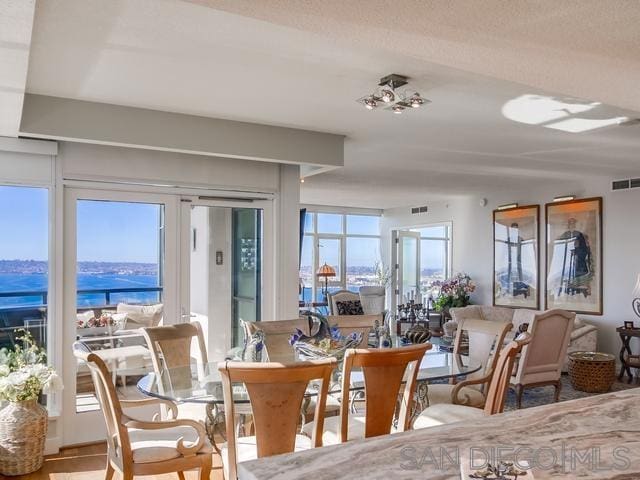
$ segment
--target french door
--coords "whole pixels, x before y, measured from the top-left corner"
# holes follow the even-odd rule
[[[148,319],[153,323],[161,317],[165,325],[179,321],[177,272],[178,264],[178,197],[171,195],[67,187],[64,192],[63,271],[64,284],[63,301],[64,316],[63,335],[63,374],[65,387],[63,395],[63,445],[70,445],[103,440],[106,434],[105,425],[87,367],[72,355],[72,343],[78,339],[102,357],[112,374],[119,394],[124,397],[136,395],[135,381],[150,368],[143,339],[135,334],[137,325],[130,325],[125,315],[118,313],[122,305],[134,308],[140,305],[152,305]]]
[[[240,346],[243,340],[242,321],[256,321],[272,319],[274,306],[272,301],[274,282],[265,272],[273,272],[273,256],[264,253],[273,251],[272,230],[272,202],[267,200],[237,199],[211,199],[195,196],[181,197],[180,221],[180,317],[182,322],[197,321],[201,324],[210,362],[223,360],[231,348]]]
[[[410,299],[418,296],[420,292],[420,233],[409,231],[395,231],[396,257],[396,304],[402,304]]]

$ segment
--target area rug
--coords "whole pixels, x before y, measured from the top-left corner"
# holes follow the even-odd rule
[[[538,387],[525,390],[522,400],[522,408],[528,408],[553,403],[555,390],[552,385],[547,387]],[[562,388],[561,387],[560,402],[565,401],[583,398],[599,394],[589,393],[575,390],[572,386],[568,375],[563,374],[561,378]],[[620,391],[639,387],[635,380],[630,384],[624,382],[620,382],[616,379],[610,391]],[[505,411],[516,410],[516,396],[514,391],[510,389],[505,405]]]

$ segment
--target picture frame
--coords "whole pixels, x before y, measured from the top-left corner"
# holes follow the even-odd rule
[[[527,205],[493,211],[493,305],[515,308],[539,309],[540,303],[540,284],[539,273],[540,269],[539,250],[540,224],[540,205]]]
[[[546,269],[545,282],[545,309],[559,308],[583,314],[603,315],[603,258],[602,197],[589,198],[548,203],[545,206],[546,239],[545,260]]]
[[[624,328],[627,329],[635,329],[633,321],[624,321]]]

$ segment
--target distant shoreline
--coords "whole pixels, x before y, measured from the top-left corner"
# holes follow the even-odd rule
[[[78,273],[84,274],[105,275],[158,275],[158,263],[130,262],[109,262],[81,261],[77,263],[78,269]],[[48,262],[37,260],[0,260],[0,274],[24,275],[39,274],[48,274]]]

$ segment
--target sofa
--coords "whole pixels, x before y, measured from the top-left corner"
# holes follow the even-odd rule
[[[531,314],[531,310],[525,309],[514,309],[510,308],[480,305],[472,305],[462,308],[452,308],[450,311],[452,319],[445,327],[446,332],[454,331],[459,320],[463,318],[467,319],[472,318],[494,321],[505,322],[511,322],[515,326],[512,330],[514,336],[517,334],[521,325],[529,321]],[[595,351],[597,347],[597,327],[585,322],[576,316],[572,329],[569,346],[567,350],[567,356],[564,361],[562,371],[564,372],[568,371],[568,354],[577,351]],[[455,321],[453,325],[448,324]]]

